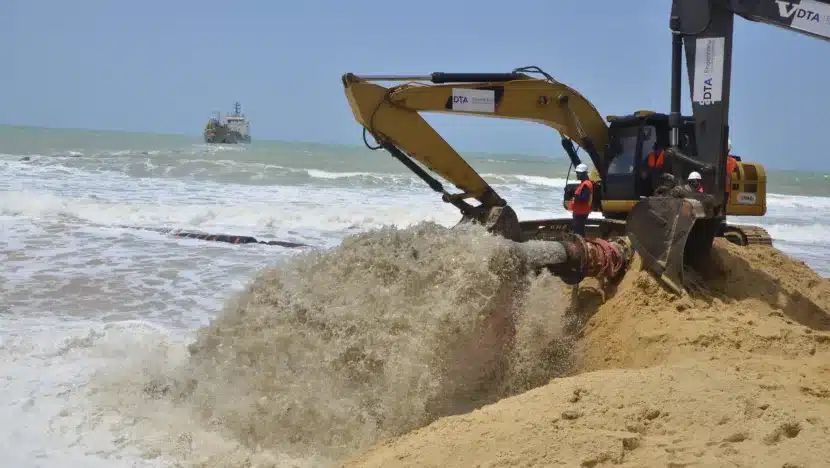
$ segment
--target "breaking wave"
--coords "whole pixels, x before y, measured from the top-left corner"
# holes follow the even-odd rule
[[[332,463],[383,438],[402,434],[445,415],[466,411],[544,383],[570,369],[569,339],[564,332],[565,290],[559,280],[546,274],[536,277],[524,273],[524,262],[512,244],[475,226],[444,227],[433,223],[422,223],[404,230],[389,227],[350,237],[335,249],[297,254],[276,269],[266,269],[238,296],[210,326],[203,328],[180,361],[171,360],[171,350],[102,372],[91,387],[103,407],[127,420],[141,419],[131,430],[144,451],[191,466],[258,464],[269,466],[319,466]],[[166,435],[153,438],[146,434],[161,432]]]

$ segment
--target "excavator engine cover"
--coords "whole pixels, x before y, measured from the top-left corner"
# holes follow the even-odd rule
[[[641,257],[645,268],[659,278],[678,294],[683,292],[683,271],[686,258],[695,258],[707,252],[686,251],[686,243],[697,221],[706,217],[701,202],[696,199],[656,196],[641,200],[628,213],[626,229],[633,248]],[[705,243],[695,242],[688,248],[695,250],[697,245]],[[700,223],[699,229],[703,227],[705,223]],[[711,248],[711,239],[708,244]]]

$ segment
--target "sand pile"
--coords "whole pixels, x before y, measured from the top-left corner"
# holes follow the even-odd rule
[[[676,298],[661,290],[652,278],[634,265],[615,290],[604,294],[587,281],[582,285],[577,308],[579,344],[575,349],[578,375],[554,379],[549,384],[463,415],[447,417],[404,436],[380,442],[364,455],[352,459],[347,466],[435,466],[450,467],[505,466],[756,467],[830,467],[830,283],[803,264],[767,247],[740,248],[719,240],[715,245],[713,268],[698,283],[699,289],[691,297]]]

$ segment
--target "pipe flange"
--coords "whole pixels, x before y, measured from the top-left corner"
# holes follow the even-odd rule
[[[566,233],[562,241],[567,254],[567,260],[565,264],[556,270],[555,274],[561,278],[564,283],[571,286],[576,285],[584,280],[585,276],[587,257],[587,246],[583,238],[573,233]]]

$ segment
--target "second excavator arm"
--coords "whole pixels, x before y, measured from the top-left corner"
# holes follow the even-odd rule
[[[673,0],[670,23],[673,35],[671,113],[671,150],[682,162],[704,171],[704,185],[715,199],[715,204],[721,212],[725,212],[727,150],[731,77],[734,15],[753,21],[771,25],[830,42],[830,0]],[[697,155],[689,159],[679,151],[679,128],[681,121],[681,89],[683,48],[685,53],[696,135]]]
[[[418,112],[451,113],[496,118],[517,119],[537,122],[556,129],[563,137],[563,144],[570,155],[575,153],[568,146],[572,140],[585,149],[601,176],[608,167],[603,154],[608,141],[608,129],[601,115],[588,100],[576,91],[545,74],[546,79],[534,78],[518,70],[510,73],[435,73],[425,76],[359,76],[348,72],[341,79],[354,117],[376,141],[423,179],[436,191],[441,192],[445,201],[452,203],[466,215],[475,210],[463,200],[476,199],[484,209],[478,211],[481,216],[489,207],[506,206],[505,202],[461,156],[426,121]],[[418,166],[412,159],[416,160],[456,186],[462,193],[448,194],[440,183]],[[382,81],[405,82],[389,89],[376,83]]]
[[[772,25],[824,40],[830,40],[830,0],[673,0],[670,21],[672,33],[670,139],[670,147],[665,153],[676,162],[672,166],[677,178],[692,170],[702,172],[705,194],[684,199],[653,197],[643,200],[632,208],[627,218],[627,230],[633,247],[642,256],[644,266],[679,292],[683,281],[684,261],[705,262],[714,237],[723,229],[727,205],[727,173],[733,30],[735,15],[754,21]],[[686,155],[680,149],[682,62],[684,48],[695,129],[696,155]]]

